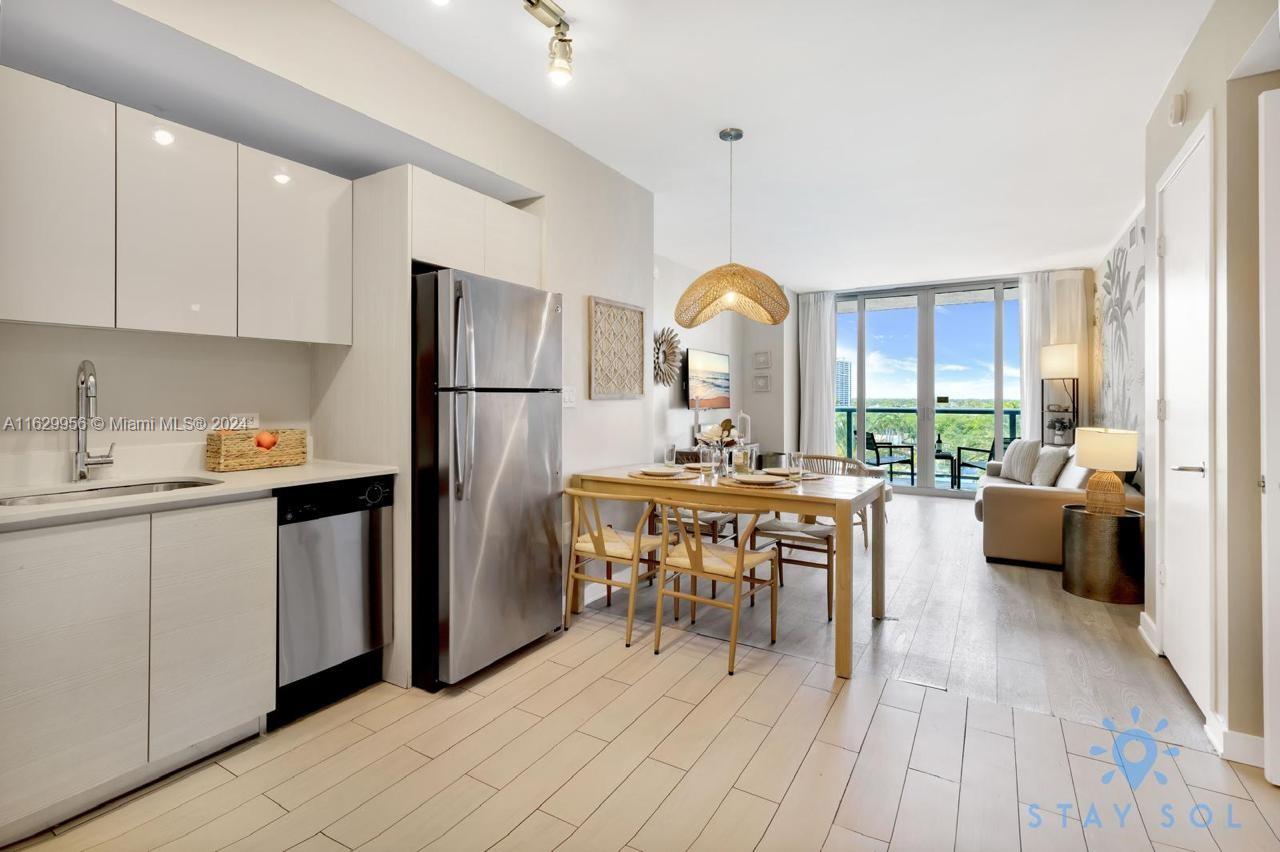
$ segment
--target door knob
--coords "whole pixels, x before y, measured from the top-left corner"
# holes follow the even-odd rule
[[[1171,470],[1175,472],[1195,472],[1204,475],[1205,473],[1205,467],[1202,465],[1197,466],[1185,465],[1171,467]]]

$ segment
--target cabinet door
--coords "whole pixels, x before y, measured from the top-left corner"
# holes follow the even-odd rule
[[[152,514],[151,518],[151,591],[150,760],[155,761],[274,710],[276,661],[276,499],[268,499]]]
[[[416,167],[412,169],[412,252],[415,259],[438,266],[485,274],[485,196]]]
[[[143,516],[0,534],[0,823],[8,823],[41,810],[144,765],[147,761],[148,581],[149,518]]]
[[[117,326],[123,328],[236,336],[237,250],[236,235],[237,144],[121,105],[117,107]]]
[[[492,198],[485,198],[485,276],[537,288],[541,283],[541,221],[538,217]]]
[[[111,327],[115,321],[115,197],[114,104],[6,67],[0,67],[0,319],[75,325]]]
[[[238,330],[239,336],[323,343],[350,344],[352,340],[352,184],[348,180],[244,146],[239,146],[239,232]]]

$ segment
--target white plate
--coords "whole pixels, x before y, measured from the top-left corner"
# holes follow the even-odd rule
[[[733,478],[737,481],[747,484],[756,485],[772,485],[777,483],[783,481],[783,477],[764,474],[736,474]]]
[[[785,478],[789,477],[792,473],[799,472],[803,472],[802,469],[792,468],[771,467],[771,468],[764,468],[765,473],[775,476]]]
[[[664,465],[658,465],[656,466],[648,466],[641,469],[643,474],[651,476],[670,477],[678,475],[682,470],[678,467],[668,467]]]
[[[711,469],[712,463],[696,463],[688,463],[684,465],[685,469],[696,472],[706,471]]]

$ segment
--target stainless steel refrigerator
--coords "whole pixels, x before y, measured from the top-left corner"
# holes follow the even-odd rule
[[[413,682],[429,690],[456,683],[561,625],[561,470],[562,296],[451,269],[414,275],[414,385],[415,389],[413,579]]]

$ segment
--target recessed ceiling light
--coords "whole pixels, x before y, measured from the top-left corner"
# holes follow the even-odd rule
[[[278,173],[273,176],[274,181],[281,185],[286,185],[291,181],[291,177],[287,174],[283,173]]]
[[[153,134],[153,138],[156,143],[163,146],[167,146],[171,144],[175,141],[175,137],[173,133],[165,129],[156,129]]]

